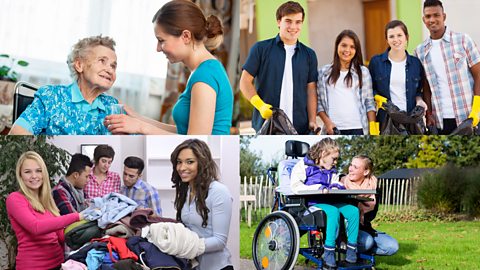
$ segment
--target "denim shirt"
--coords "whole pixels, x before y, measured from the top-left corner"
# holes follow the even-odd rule
[[[380,95],[391,101],[390,88],[390,82],[392,65],[388,57],[389,48],[384,53],[373,56],[370,62],[369,67],[370,74],[372,78],[373,93]],[[406,77],[406,90],[407,112],[411,111],[416,105],[416,97],[422,95],[423,84],[422,82],[425,77],[425,73],[422,65],[420,61],[417,57],[410,55],[406,52],[407,55],[405,71]],[[386,112],[383,110],[378,110],[377,115],[377,121],[382,122],[385,120]]]
[[[242,68],[255,78],[255,84],[258,95],[267,103],[275,107],[279,107],[280,103],[280,96],[285,65],[286,54],[284,44],[278,35],[271,39],[260,41],[253,45],[250,51],[246,61]],[[307,96],[307,85],[312,82],[316,83],[318,75],[317,66],[317,58],[315,53],[312,49],[297,41],[294,54],[292,58],[293,86],[293,119],[290,119],[299,134],[308,134],[309,130],[308,127]],[[257,132],[262,126],[264,120],[260,115],[258,110],[254,109],[252,119],[252,126]]]

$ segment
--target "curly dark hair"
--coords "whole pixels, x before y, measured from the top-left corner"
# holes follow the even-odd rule
[[[308,155],[311,159],[315,161],[316,164],[319,164],[321,158],[327,154],[332,152],[335,151],[340,151],[339,145],[338,145],[336,141],[329,137],[327,137],[312,145],[309,150]]]
[[[176,220],[181,221],[181,211],[186,201],[188,188],[189,184],[182,181],[177,170],[177,159],[181,151],[185,149],[191,149],[198,162],[198,172],[196,177],[193,181],[193,188],[195,192],[196,211],[202,216],[202,227],[207,227],[208,214],[210,211],[206,205],[206,199],[208,196],[209,185],[213,182],[218,180],[218,168],[212,157],[211,152],[207,144],[203,141],[196,139],[188,139],[177,146],[171,155],[171,161],[173,169],[171,180],[176,191],[174,206],[176,210]]]

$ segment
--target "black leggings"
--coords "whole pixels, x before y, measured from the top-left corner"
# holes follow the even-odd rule
[[[233,266],[229,265],[231,266],[227,266],[221,269],[222,270],[234,270]]]

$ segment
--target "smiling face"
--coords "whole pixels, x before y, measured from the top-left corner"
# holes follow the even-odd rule
[[[197,177],[198,171],[198,160],[194,153],[193,153],[192,149],[186,148],[179,152],[177,159],[176,169],[182,181],[191,184],[196,177]]]
[[[446,15],[443,11],[443,8],[440,6],[430,6],[432,7],[428,7],[424,8],[423,13],[423,18],[422,18],[425,25],[429,31],[432,38],[434,39],[438,39],[442,37],[445,30],[445,25]]]
[[[405,51],[407,46],[408,37],[405,34],[403,30],[400,26],[398,26],[387,30],[387,42],[391,49],[391,50],[398,51]]]
[[[33,191],[38,192],[43,183],[43,179],[42,170],[41,166],[35,160],[26,158],[28,159],[25,159],[21,167],[20,168],[20,176],[22,180],[26,187]]]
[[[339,157],[339,151],[337,150],[331,150],[333,151],[329,151],[323,155],[322,156],[319,161],[319,166],[327,170],[329,170],[335,167],[337,163],[337,161]]]
[[[302,13],[294,13],[296,14],[291,14],[283,16],[281,20],[277,20],[277,24],[279,28],[280,37],[284,44],[288,45],[292,45],[296,43],[300,34],[303,23],[303,17]]]
[[[154,23],[154,32],[157,39],[157,52],[162,52],[171,63],[175,63],[180,62],[185,58],[188,52],[186,43],[188,44],[190,41],[190,31],[185,30],[180,37],[173,36],[165,32],[159,24]]]
[[[111,88],[116,79],[117,58],[114,51],[104,46],[99,45],[88,49],[87,50],[85,56],[75,60],[75,68],[79,74],[79,82],[84,82],[94,89],[98,89],[102,91],[106,91]]]
[[[348,67],[351,61],[354,57],[356,52],[356,49],[355,44],[353,39],[349,37],[343,37],[340,42],[337,48],[337,53],[339,57],[342,67]]]
[[[349,167],[349,173],[348,175],[351,181],[355,182],[358,181],[362,181],[371,172],[367,169],[366,168],[366,164],[364,160],[358,158],[354,158],[351,163]]]

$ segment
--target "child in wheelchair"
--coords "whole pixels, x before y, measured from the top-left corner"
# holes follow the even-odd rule
[[[301,160],[293,167],[290,178],[290,185],[293,192],[297,194],[301,191],[306,190],[320,190],[325,193],[332,189],[345,189],[345,187],[339,180],[339,175],[335,167],[340,152],[338,144],[332,138],[324,138],[312,146],[303,160]],[[359,230],[359,209],[355,206],[345,203],[316,203],[313,208],[322,209],[327,217],[324,251],[322,258],[327,266],[332,267],[336,267],[335,247],[340,223],[340,214],[342,214],[346,221],[347,246],[346,259],[347,263],[356,263],[357,259],[357,241]]]

